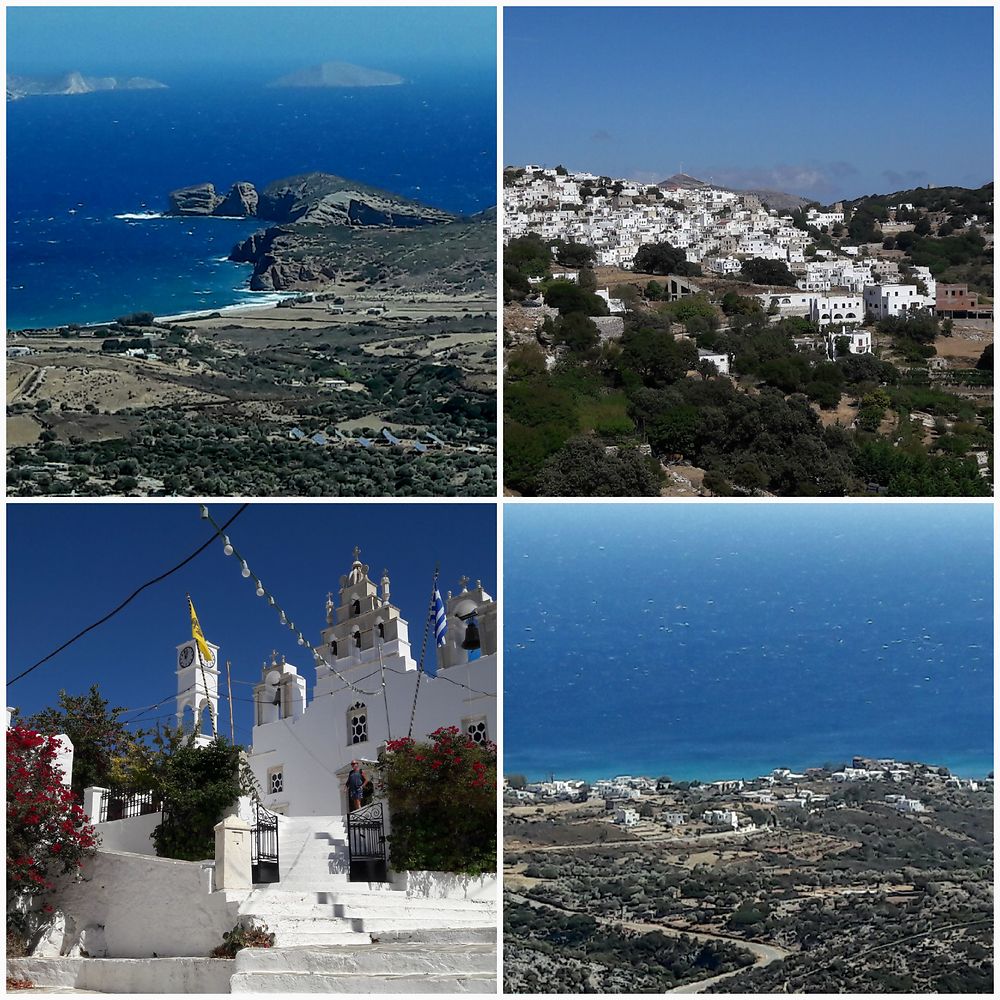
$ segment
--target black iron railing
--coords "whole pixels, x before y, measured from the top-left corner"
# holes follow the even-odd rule
[[[163,806],[161,798],[157,793],[147,790],[137,790],[126,788],[109,788],[101,800],[97,818],[97,822],[108,822],[160,812]]]
[[[274,883],[280,881],[278,822],[277,816],[256,802],[254,815],[255,821],[251,828],[251,853],[252,883],[257,884]]]
[[[349,881],[383,882],[388,881],[383,803],[377,802],[350,812],[347,819],[350,868]]]

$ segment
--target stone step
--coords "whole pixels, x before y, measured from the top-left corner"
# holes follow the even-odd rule
[[[335,975],[319,973],[256,973],[235,973],[231,980],[231,993],[339,993],[392,994],[396,995],[458,993],[497,994],[496,974],[458,975],[389,975],[377,976]]]
[[[440,974],[448,975],[485,973],[496,974],[496,947],[492,944],[461,945],[410,943],[371,944],[366,947],[278,947],[270,949],[245,949],[237,954],[236,972],[284,972],[369,975]]]
[[[495,921],[488,926],[474,927],[456,927],[422,928],[406,930],[383,931],[379,935],[380,943],[407,942],[437,944],[455,943],[462,944],[470,944],[489,943],[495,948],[498,937],[498,928]]]
[[[443,920],[438,916],[414,916],[386,917],[382,916],[346,918],[325,916],[278,915],[262,913],[255,915],[286,942],[290,941],[288,936],[300,933],[318,934],[341,933],[379,934],[383,932],[429,929],[444,927],[454,928],[496,926],[487,916],[456,917]]]
[[[451,899],[429,899],[384,893],[372,894],[351,894],[321,891],[312,893],[278,892],[252,895],[240,904],[240,912],[247,913],[297,914],[304,913],[347,917],[373,915],[440,914],[446,920],[449,914],[495,917],[496,907],[493,903]]]

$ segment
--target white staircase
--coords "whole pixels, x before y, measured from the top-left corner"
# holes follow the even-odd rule
[[[272,949],[244,949],[238,953],[231,992],[496,993],[497,908],[494,902],[410,896],[386,883],[351,883],[344,817],[279,817],[279,882],[254,889],[240,901],[239,914],[256,917],[276,935]]]

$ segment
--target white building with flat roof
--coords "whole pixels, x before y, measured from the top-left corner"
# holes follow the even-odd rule
[[[916,286],[907,284],[875,284],[864,287],[864,303],[866,312],[876,319],[896,317],[926,309],[934,310],[935,297],[922,295]]]

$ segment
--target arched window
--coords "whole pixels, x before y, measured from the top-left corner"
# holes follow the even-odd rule
[[[332,640],[330,644],[331,648],[332,655],[337,656],[338,654],[338,645],[336,640]]]
[[[361,607],[359,599],[355,599],[352,603],[352,615],[361,615]]]
[[[359,629],[353,633],[354,642],[357,648],[361,649],[361,633]]]
[[[352,705],[347,712],[347,730],[350,745],[362,743],[368,741],[367,716],[366,706],[359,701]]]
[[[384,639],[385,633],[385,628],[384,623],[380,621],[377,626],[378,632],[378,636],[380,639]]]

